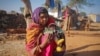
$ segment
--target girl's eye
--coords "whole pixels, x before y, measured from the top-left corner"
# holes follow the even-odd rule
[[[48,16],[40,16],[40,18],[48,18]]]

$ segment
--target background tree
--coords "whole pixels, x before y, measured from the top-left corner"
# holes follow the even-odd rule
[[[73,7],[77,8],[76,9],[77,14],[79,12],[78,8],[84,8],[84,6],[91,6],[95,4],[88,2],[88,0],[69,0],[68,6]]]
[[[80,12],[79,14],[82,16],[86,16],[86,12]]]

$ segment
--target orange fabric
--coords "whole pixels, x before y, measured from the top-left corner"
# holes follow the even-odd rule
[[[29,28],[26,29],[27,34],[26,35],[26,42],[29,43],[32,39],[32,42],[35,38],[38,33],[39,35],[40,28],[36,25],[35,25],[32,23]]]

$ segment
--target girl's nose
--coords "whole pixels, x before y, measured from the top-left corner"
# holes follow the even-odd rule
[[[44,20],[46,20],[45,16],[43,19]]]

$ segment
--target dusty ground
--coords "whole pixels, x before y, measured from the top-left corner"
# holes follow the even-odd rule
[[[91,24],[91,28],[90,26],[91,31],[70,31],[71,34],[69,38],[66,31],[66,43],[67,47],[66,56],[100,56],[100,23],[95,23]]]
[[[26,56],[26,54],[24,48],[24,40],[19,40],[21,41],[16,40],[18,41],[14,40],[16,41],[8,41],[4,44],[0,45],[0,56]]]
[[[67,44],[65,56],[100,56],[100,23],[94,23],[92,24],[91,25],[91,31],[73,31],[69,32],[71,33],[70,37],[67,36],[67,32],[65,32],[66,36],[66,46]],[[0,44],[0,56],[27,56],[24,47],[25,49],[25,40],[14,40],[12,41],[6,41],[6,43],[5,44],[1,43]]]

